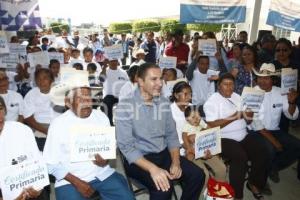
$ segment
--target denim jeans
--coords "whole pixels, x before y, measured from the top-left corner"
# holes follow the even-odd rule
[[[116,172],[101,182],[98,178],[88,183],[92,186],[92,188],[100,194],[101,198],[101,200],[133,200],[134,198],[132,193],[129,189],[126,179],[120,174]],[[55,189],[56,197],[57,200],[84,200],[87,199],[83,197],[76,189],[73,185],[69,184],[68,185],[60,186]]]
[[[272,144],[268,141],[266,142],[269,150],[273,155],[274,157],[272,167],[273,170],[281,170],[289,166],[297,160],[298,160],[298,169],[297,167],[298,174],[298,178],[300,174],[299,160],[300,162],[300,140],[292,135],[286,133],[279,130],[280,131],[271,131],[272,135],[280,142],[283,147],[283,151],[279,152],[278,152]]]

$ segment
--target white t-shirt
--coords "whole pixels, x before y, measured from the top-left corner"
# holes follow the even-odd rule
[[[104,167],[100,167],[96,165],[91,161],[72,163],[70,160],[70,142],[71,130],[77,125],[90,127],[97,126],[110,126],[109,120],[106,115],[102,112],[98,110],[93,110],[90,116],[86,118],[80,118],[75,115],[70,109],[64,113],[55,119],[54,119],[49,128],[46,142],[43,153],[44,158],[48,166],[49,173],[54,175],[57,179],[55,185],[57,187],[64,185],[69,184],[69,182],[63,179],[66,174],[70,173],[82,180],[89,182],[95,179],[96,177],[102,181],[111,175],[115,171],[108,164]],[[66,173],[57,178],[56,173],[58,169]]]
[[[58,113],[53,110],[51,102],[49,93],[47,94],[41,93],[39,88],[35,87],[27,93],[24,99],[24,110],[23,115],[25,119],[33,115],[35,119],[38,123],[42,123],[49,124],[52,120],[53,119],[59,115],[59,113]]]
[[[176,128],[180,144],[183,144],[182,133],[183,128],[184,126],[187,122],[184,115],[184,112],[180,110],[176,103],[174,101],[170,106],[172,114],[172,116],[176,124]]]
[[[187,133],[188,137],[190,135],[192,135],[199,133],[202,130],[207,128],[207,124],[205,123],[203,119],[201,119],[199,124],[197,125],[199,126],[194,126],[187,122],[183,127],[182,133],[183,132]]]
[[[162,94],[165,98],[169,99],[172,94],[172,92],[174,85],[168,84],[165,82],[163,82],[162,90]]]
[[[18,163],[25,161],[36,160],[41,158],[40,150],[39,152],[33,133],[31,129],[27,126],[21,123],[17,122],[10,121],[6,121],[3,129],[0,135],[0,168],[3,167],[12,165],[12,161],[14,160]]]
[[[16,72],[11,71],[7,71],[5,72],[8,78],[9,82],[9,90],[17,91],[17,88],[16,83],[14,79],[17,74]]]
[[[119,97],[120,91],[122,86],[128,81],[129,81],[129,78],[125,70],[124,70],[119,67],[115,70],[111,70],[109,67],[106,72],[106,78],[103,87],[103,94],[104,98],[106,95],[112,95],[117,98]]]
[[[138,83],[134,83],[134,85],[131,81],[127,81],[121,88],[120,90],[119,99],[120,101],[122,98],[131,97],[133,94],[134,90],[138,87],[137,84]]]
[[[0,94],[0,95],[4,100],[6,105],[7,111],[7,113],[5,117],[6,121],[17,121],[19,116],[19,115],[23,115],[23,111],[24,107],[23,97],[18,93],[14,91],[8,90],[6,94]]]
[[[289,119],[294,120],[298,118],[299,113],[299,109],[297,106],[293,116],[288,112],[288,107],[289,107],[287,95],[281,95],[281,90],[279,87],[273,86],[271,91],[269,92],[265,92],[263,101],[260,109],[258,115],[258,120],[254,120],[250,127],[255,130],[260,130],[264,128],[268,130],[280,130],[279,126],[282,112]],[[257,85],[255,88],[260,89]],[[256,122],[259,121],[260,123]]]
[[[193,73],[193,79],[189,82],[191,86],[193,93],[192,99],[192,103],[195,105],[203,105],[207,100],[215,91],[215,85],[214,81],[210,81],[207,79],[214,75],[218,75],[220,73],[219,72],[211,70],[208,70],[206,74],[201,73],[198,69],[195,69]]]
[[[180,69],[174,68],[176,69],[177,79],[185,78],[184,77],[184,75]]]
[[[204,110],[206,117],[206,121],[209,122],[221,119],[225,119],[232,115],[236,112],[241,110],[241,102],[242,104],[241,96],[235,93],[232,94],[230,98],[226,98],[221,95],[220,93],[216,92],[210,96],[204,105]],[[247,133],[246,128],[246,123],[244,119],[240,119],[232,122],[226,126],[221,129],[221,137],[224,138],[232,139],[237,141],[241,141],[242,140],[246,137]]]

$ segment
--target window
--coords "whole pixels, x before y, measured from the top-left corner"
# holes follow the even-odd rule
[[[277,38],[275,39],[283,38],[290,39],[291,31],[289,30],[284,29],[276,27],[274,27],[272,33],[273,31],[273,35]]]

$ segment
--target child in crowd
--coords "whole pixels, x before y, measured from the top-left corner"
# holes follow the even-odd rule
[[[29,91],[26,95],[24,99],[24,109],[23,114],[26,124],[33,129],[40,150],[42,151],[46,140],[46,136],[48,131],[48,127],[52,119],[60,115],[54,111],[50,99],[50,95],[49,95],[52,83],[53,83],[54,79],[53,75],[49,69],[45,68],[42,68],[35,71],[35,81],[37,86]]]
[[[43,51],[47,51],[49,47],[49,39],[47,37],[43,37],[45,38],[42,38],[42,43],[41,47]]]
[[[123,98],[127,98],[132,96],[134,91],[137,87],[138,77],[137,79],[137,74],[139,66],[137,65],[132,65],[134,66],[130,67],[128,71],[127,70],[128,76],[130,80],[128,81],[121,87],[119,96],[119,100]]]
[[[173,81],[175,81],[177,78],[177,72],[175,68],[164,68],[162,72],[163,80],[164,83],[163,84],[162,92],[165,97],[169,99],[172,94],[172,92],[174,84],[168,84],[168,82]]]
[[[78,49],[72,49],[71,52],[71,60],[74,59],[80,59],[80,50]]]
[[[226,167],[221,158],[217,155],[211,155],[209,150],[206,151],[206,154],[204,158],[195,159],[195,152],[194,148],[195,138],[196,133],[197,133],[205,129],[209,128],[208,126],[201,117],[197,106],[193,105],[189,105],[185,110],[184,114],[187,122],[186,123],[183,128],[182,132],[183,142],[183,147],[185,148],[186,152],[186,158],[191,161],[192,161],[198,166],[204,170],[206,176],[206,180],[205,183],[207,183],[210,174],[206,166],[204,165],[208,165],[211,169],[213,173],[213,177],[218,181],[225,182],[226,180]]]
[[[94,63],[89,63],[87,66],[87,70],[89,74],[89,77],[88,77],[90,85],[90,86],[94,87],[92,86],[99,86],[100,84],[99,76],[98,76],[96,72],[97,68],[96,64]]]
[[[59,78],[60,66],[60,62],[58,60],[54,59],[50,60],[49,68],[54,77],[54,82],[55,84],[59,83]]]
[[[83,70],[83,65],[80,63],[75,63],[71,66],[77,70]]]

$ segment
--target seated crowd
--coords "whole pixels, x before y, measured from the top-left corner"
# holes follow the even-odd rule
[[[300,44],[293,46],[289,40],[284,38],[276,39],[272,34],[266,34],[256,42],[260,45],[253,46],[247,43],[247,32],[242,31],[232,46],[217,42],[217,51],[214,56],[206,56],[198,48],[198,39],[216,39],[214,33],[206,32],[201,36],[196,32],[190,41],[183,37],[184,33],[179,30],[165,37],[154,38],[154,32],[147,32],[145,38],[126,38],[126,34],[122,34],[119,40],[105,30],[102,39],[95,34],[89,37],[89,44],[81,44],[78,31],[71,36],[64,32],[54,42],[45,36],[37,34],[30,38],[27,48],[27,54],[44,51],[63,53],[64,59],[63,63],[55,59],[50,60],[48,67],[41,64],[32,67],[28,61],[24,64],[19,63],[14,70],[0,65],[0,168],[22,163],[21,156],[27,160],[42,159],[46,162],[49,174],[55,178],[55,196],[57,200],[72,199],[88,199],[97,194],[104,200],[134,199],[134,194],[129,188],[126,179],[112,167],[107,160],[96,154],[93,161],[72,162],[70,140],[75,131],[74,126],[88,130],[98,126],[110,127],[115,126],[117,147],[124,158],[124,168],[129,176],[137,180],[148,189],[151,200],[171,199],[176,181],[182,183],[182,200],[198,200],[206,188],[209,178],[222,182],[228,182],[234,190],[234,199],[239,200],[244,198],[244,184],[256,199],[263,200],[265,195],[272,195],[272,189],[268,183],[268,178],[274,182],[280,182],[279,172],[297,161],[297,177],[300,182],[300,140],[289,133],[289,125],[299,122],[299,93],[291,88],[287,94],[281,94],[281,70],[285,68],[298,69],[298,89],[300,74]],[[195,159],[195,136],[198,132],[220,126],[221,140],[221,154],[214,155],[208,150],[202,158]],[[254,111],[244,106],[241,95],[245,86],[264,92],[264,98],[258,111]],[[48,187],[40,190],[26,186],[16,199],[50,199]],[[123,59],[107,58],[102,49],[115,44],[122,44],[124,54]],[[177,56],[176,68],[162,68],[158,65],[160,56]],[[71,68],[75,71],[69,78],[70,82],[65,82],[60,75],[63,68]],[[10,43],[19,43],[18,37],[13,36]],[[101,91],[99,96],[91,94],[95,88]],[[128,70],[123,68],[129,61]]]

